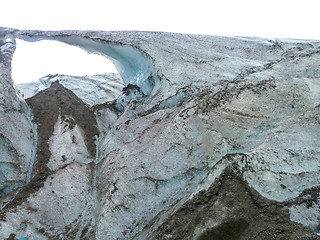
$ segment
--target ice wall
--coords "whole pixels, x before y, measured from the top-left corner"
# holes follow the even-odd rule
[[[320,41],[297,41],[186,35],[165,33],[69,31],[53,32],[23,31],[13,30],[14,36],[36,41],[43,39],[58,40],[81,46],[92,52],[99,50],[99,44],[129,46],[127,55],[117,48],[107,50],[121,66],[125,66],[129,77],[120,99],[128,102],[126,110],[120,115],[112,104],[102,104],[96,108],[96,115],[85,122],[90,127],[96,118],[100,133],[95,147],[96,157],[89,165],[82,161],[69,165],[65,155],[60,157],[61,146],[75,145],[70,147],[75,153],[83,148],[79,141],[79,129],[64,132],[65,122],[57,121],[56,136],[51,138],[50,133],[51,150],[56,152],[60,170],[51,172],[46,180],[39,178],[41,185],[18,204],[11,201],[12,208],[5,208],[0,214],[7,219],[0,221],[0,237],[7,238],[14,233],[18,233],[30,239],[86,239],[206,239],[207,235],[220,233],[224,236],[216,239],[226,239],[230,228],[239,239],[319,239],[319,162],[320,137],[319,118],[319,77]],[[145,71],[125,64],[132,54],[131,46],[152,61],[152,65],[144,64]],[[149,71],[155,76],[161,76],[161,87],[157,93],[155,87],[145,99],[144,84]],[[69,115],[70,109],[80,114],[76,124],[89,114],[71,105],[65,114]],[[53,118],[48,114],[40,114],[38,119],[43,122],[42,127]],[[35,101],[44,111],[49,101],[44,93],[42,102]],[[141,97],[147,101],[131,101],[134,96]],[[61,105],[68,103],[61,93]],[[57,94],[52,91],[53,100]],[[29,225],[23,229],[20,224]]]
[[[36,142],[35,141],[36,138],[34,129],[35,127],[31,121],[31,117],[30,112],[24,100],[20,98],[14,86],[11,76],[11,64],[12,58],[15,48],[15,39],[4,31],[0,33],[0,196],[3,196],[20,186],[24,185],[28,179],[29,173],[32,166],[35,155]]]

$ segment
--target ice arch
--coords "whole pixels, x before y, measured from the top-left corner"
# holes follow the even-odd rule
[[[79,47],[90,53],[97,53],[109,58],[116,68],[124,81],[125,85],[137,85],[144,95],[150,95],[159,87],[159,80],[152,59],[147,54],[132,46],[114,42],[107,41],[100,39],[94,39],[77,36],[56,36],[18,35],[17,38],[27,41],[55,40]]]
[[[58,41],[43,40],[36,43],[28,42],[18,39],[16,39],[16,49],[13,56],[12,63],[12,78],[16,84],[34,82],[49,74],[58,74],[74,76],[88,76],[109,73],[118,73],[111,61],[103,56],[95,54],[90,54],[78,47],[69,45]]]

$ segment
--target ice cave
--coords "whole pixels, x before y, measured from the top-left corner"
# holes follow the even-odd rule
[[[195,35],[161,32],[117,31],[41,31],[0,28],[0,238],[8,240],[25,239],[31,240],[66,239],[84,240],[127,239],[141,240],[152,239],[193,240],[216,239],[224,240],[271,239],[315,240],[320,238],[320,119],[319,115],[320,103],[320,40],[273,39]],[[103,73],[87,76],[74,76],[66,74],[53,74],[42,77],[39,84],[20,86],[13,83],[11,63],[16,47],[15,39],[33,42],[52,40],[79,47],[90,53],[97,53],[110,59],[120,74]]]

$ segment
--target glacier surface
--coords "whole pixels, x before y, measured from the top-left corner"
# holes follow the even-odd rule
[[[14,239],[22,236],[28,239],[282,239],[319,239],[320,159],[320,121],[319,117],[320,101],[320,41],[234,37],[224,37],[148,32],[59,31],[55,32],[34,31],[0,28],[1,46],[0,64],[1,126],[0,178],[2,189],[0,220],[0,236],[4,239]],[[32,96],[25,101],[11,80],[10,67],[16,37],[28,41],[55,40],[80,47],[91,53],[99,53],[110,58],[117,68],[121,77],[93,76],[83,77],[61,76],[48,76],[32,86],[18,87],[25,95]]]

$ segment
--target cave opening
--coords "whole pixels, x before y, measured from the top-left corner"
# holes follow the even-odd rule
[[[116,98],[124,87],[124,83],[118,71],[112,62],[106,56],[102,55],[98,52],[89,53],[81,48],[57,41],[49,40],[35,41],[35,42],[16,39],[16,49],[13,56],[12,65],[12,78],[16,86],[20,91],[25,99],[34,95],[40,91],[50,86],[52,82],[57,81],[65,83],[66,87],[73,85],[71,88],[77,88],[84,84],[88,90],[102,94],[105,93],[103,101],[107,101]],[[96,89],[98,85],[100,89]]]

